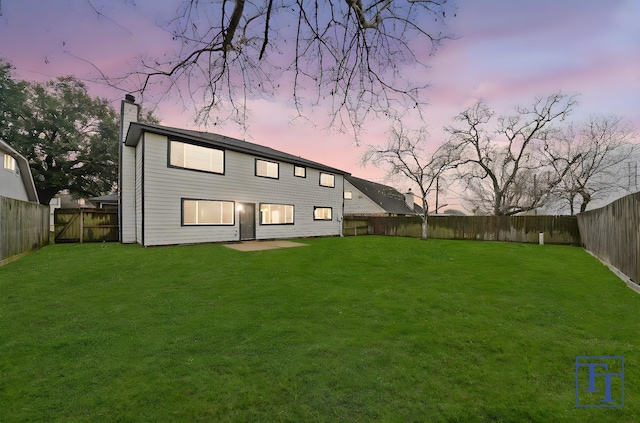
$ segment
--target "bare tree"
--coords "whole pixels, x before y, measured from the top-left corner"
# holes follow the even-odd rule
[[[446,36],[445,20],[456,12],[452,0],[310,0],[273,0],[254,2],[246,0],[185,0],[175,19],[166,26],[181,49],[162,58],[148,57],[142,59],[139,68],[120,78],[110,79],[111,83],[143,95],[155,92],[165,96],[175,92],[199,110],[198,119],[200,123],[213,123],[229,118],[243,124],[248,114],[247,100],[278,94],[289,96],[300,117],[310,119],[315,106],[330,106],[331,127],[340,130],[353,130],[356,137],[369,113],[384,113],[391,109],[414,108],[425,103],[423,92],[427,84],[406,72],[411,68],[425,68],[428,58]],[[425,75],[418,69],[414,69],[412,75]]]
[[[466,183],[466,199],[472,204],[474,212],[498,215],[511,215],[535,209],[543,205],[550,192],[562,179],[559,175],[542,166],[541,158],[537,156],[535,145],[545,142],[553,131],[553,123],[564,120],[576,104],[575,98],[557,93],[543,98],[536,98],[530,107],[516,107],[514,115],[497,117],[497,128],[492,131],[488,126],[495,114],[482,100],[460,113],[455,119],[459,126],[451,126],[444,128],[450,135],[450,142],[462,151],[461,179]]]
[[[426,144],[430,136],[425,128],[416,131],[412,131],[405,128],[400,120],[396,120],[390,130],[390,134],[387,144],[382,147],[370,145],[362,158],[362,164],[370,163],[387,169],[389,177],[400,175],[416,185],[420,194],[422,205],[422,231],[421,238],[425,240],[428,238],[427,228],[429,208],[428,195],[436,189],[436,185],[446,171],[454,168],[458,162],[459,156],[456,146],[446,143],[437,148],[432,152],[427,151]]]
[[[611,116],[592,117],[581,125],[569,125],[558,134],[557,139],[544,143],[544,152],[549,158],[550,163],[556,174],[562,177],[562,182],[553,190],[561,205],[568,206],[571,216],[575,214],[576,206],[583,213],[591,201],[612,193],[626,191],[626,180],[620,177],[626,169],[624,168],[631,156],[640,150],[640,146],[632,143],[637,134],[631,126],[624,123],[620,117]],[[566,171],[566,164],[572,162]]]

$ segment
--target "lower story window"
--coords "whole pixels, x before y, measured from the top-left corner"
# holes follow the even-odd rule
[[[314,207],[314,220],[332,220],[332,208],[328,207]]]
[[[234,202],[230,201],[194,200],[182,199],[182,225],[234,225]]]
[[[264,225],[293,224],[294,222],[294,205],[270,204],[260,204],[260,223]]]

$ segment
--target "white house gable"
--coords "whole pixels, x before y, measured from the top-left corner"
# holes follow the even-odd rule
[[[345,198],[344,203],[344,213],[357,215],[358,214],[382,214],[386,213],[385,209],[373,201],[366,195],[353,185],[349,181],[345,180],[345,193],[350,193],[351,198]]]

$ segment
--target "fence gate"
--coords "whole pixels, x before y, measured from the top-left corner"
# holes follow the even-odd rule
[[[55,238],[55,243],[98,242],[118,241],[118,212],[114,210],[86,209],[56,209],[54,214]]]

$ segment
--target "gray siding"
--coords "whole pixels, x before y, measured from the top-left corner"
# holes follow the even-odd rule
[[[139,143],[136,149],[135,176],[135,218],[136,238],[136,242],[143,245],[143,180],[144,176],[143,172],[144,140],[144,135],[143,138]]]
[[[373,201],[366,195],[359,190],[348,181],[345,180],[344,185],[344,191],[352,191],[352,199],[344,199],[344,213],[348,215],[351,214],[383,214],[387,212],[384,209]]]
[[[136,243],[135,211],[135,168],[136,148],[123,145],[121,162],[122,168],[122,178],[120,186],[120,196],[121,220],[120,224],[121,236],[121,242],[126,243]]]
[[[342,175],[335,174],[335,188],[320,187],[319,182],[319,173],[317,169],[307,168],[307,178],[293,177],[293,164],[279,162],[279,179],[255,177],[255,156],[229,151],[225,151],[225,175],[220,175],[183,169],[169,168],[167,164],[167,137],[146,132],[144,147],[144,245],[154,245],[230,241],[239,240],[239,229],[237,203],[243,202],[256,204],[256,239],[263,239],[339,235],[341,231],[344,181]],[[236,216],[234,226],[181,226],[181,198],[232,201],[236,202]],[[260,203],[289,204],[294,205],[294,225],[259,225],[259,207]],[[331,221],[313,221],[313,207],[333,207],[333,217]]]
[[[25,187],[24,181],[19,172],[9,170],[4,168],[4,157],[6,153],[0,151],[0,196],[28,202],[29,200],[29,196]],[[17,160],[16,162],[16,168],[17,166]]]

